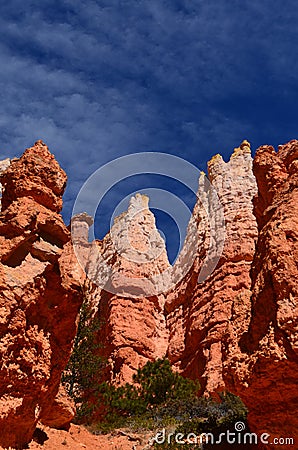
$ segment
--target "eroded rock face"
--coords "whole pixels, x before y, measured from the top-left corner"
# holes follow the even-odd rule
[[[246,140],[234,152],[227,164],[218,154],[208,163],[209,179],[217,194],[207,188],[204,173],[199,178],[198,200],[189,224],[185,245],[174,266],[169,266],[163,244],[157,236],[153,217],[148,208],[147,200],[141,197],[133,198],[128,212],[120,216],[109,234],[100,242],[87,243],[87,225],[76,225],[78,240],[84,235],[81,251],[87,261],[84,266],[91,279],[99,281],[97,288],[90,284],[89,294],[104,323],[100,336],[105,356],[111,361],[105,378],[115,383],[129,382],[136,369],[150,360],[167,355],[174,367],[184,375],[199,380],[205,395],[214,395],[223,389],[239,394],[249,408],[249,423],[252,431],[277,436],[295,437],[297,393],[297,238],[298,196],[297,191],[298,169],[298,141],[280,147],[277,154],[272,147],[264,146],[258,150],[253,163],[249,144]],[[161,253],[150,260],[158,248]],[[216,268],[208,273],[214,261]]]
[[[101,241],[96,241],[92,244],[86,270],[89,276],[95,283],[89,283],[89,295],[103,324],[101,328],[99,338],[102,345],[102,355],[107,358],[109,363],[105,375],[106,379],[116,384],[121,384],[131,381],[133,373],[148,361],[164,356],[167,348],[168,338],[164,313],[164,296],[159,294],[159,289],[156,279],[170,268],[163,240],[156,229],[154,216],[148,207],[148,197],[138,194],[131,199],[128,211],[117,218],[109,234]],[[75,228],[76,236],[83,234],[84,225],[79,226],[76,219]],[[81,248],[84,256],[84,244]]]
[[[70,242],[70,233],[58,212],[62,204],[62,196],[66,181],[66,175],[42,141],[38,141],[32,148],[26,150],[23,156],[18,160],[14,160],[2,175],[0,180],[4,189],[2,196],[2,213],[0,217],[0,407],[0,444],[4,447],[10,446],[19,448],[31,439],[38,420],[49,418],[49,411],[54,408],[54,400],[59,388],[61,373],[69,358],[76,329],[76,318],[82,301],[79,274]]]
[[[70,423],[75,416],[76,410],[74,401],[70,398],[62,385],[60,385],[59,390],[49,410],[45,410],[42,417],[41,422],[46,425],[52,428],[61,429],[68,431],[70,426]]]
[[[177,288],[168,295],[166,304],[169,339],[168,355],[173,364],[184,374],[192,378],[199,378],[204,392],[212,395],[221,390],[229,390],[239,395],[249,408],[249,422],[251,429],[259,435],[269,433],[271,438],[285,436],[296,438],[298,393],[296,383],[298,370],[297,359],[297,297],[298,279],[297,268],[298,190],[298,141],[291,141],[276,152],[271,146],[263,146],[257,151],[253,164],[246,141],[235,150],[229,163],[224,163],[219,155],[209,162],[209,178],[217,190],[224,209],[225,223],[225,242],[222,257],[212,275],[198,285],[197,278],[208,244],[208,233],[199,233],[197,242],[198,256],[189,274]],[[192,220],[204,223],[201,211],[196,205]]]
[[[11,159],[7,158],[4,160],[0,161],[0,175],[7,169],[10,164],[10,160]],[[0,212],[1,210],[1,206],[2,190],[2,185],[0,182]]]
[[[258,195],[255,200],[255,213],[258,221],[259,235],[252,270],[251,320],[248,327],[244,326],[244,332],[239,341],[239,345],[235,345],[231,340],[227,342],[226,352],[227,358],[225,370],[226,383],[234,389],[246,403],[250,411],[249,416],[251,427],[259,433],[266,432],[277,437],[293,437],[297,440],[297,415],[298,393],[297,385],[298,363],[297,353],[298,349],[298,329],[297,325],[298,303],[298,141],[292,141],[285,145],[279,147],[277,154],[271,146],[260,147],[255,155],[253,169],[258,183]]]
[[[2,176],[2,183],[5,187],[6,192],[2,200],[4,210],[16,200],[26,197],[32,198],[39,204],[44,206],[51,211],[59,212],[62,207],[62,198],[66,185],[67,178],[65,172],[62,170],[52,154],[48,150],[47,146],[40,140],[32,147],[27,149],[20,159],[15,159]]]
[[[249,408],[249,422],[251,429],[259,434],[268,433],[272,436],[293,436],[297,425],[295,405],[297,401],[296,379],[297,375],[297,216],[298,142],[294,141],[279,148],[278,154],[269,146],[259,148],[253,164],[248,141],[244,141],[226,164],[218,154],[208,163],[209,179],[218,196],[224,219],[224,228],[220,209],[211,191],[206,189],[204,175],[200,175],[198,197],[188,229],[185,245],[174,266],[169,267],[163,245],[160,259],[144,264],[153,248],[148,245],[148,237],[154,228],[154,221],[147,204],[143,204],[142,221],[138,222],[138,213],[130,223],[130,210],[119,218],[111,231],[102,242],[93,243],[90,253],[89,276],[109,279],[109,289],[94,288],[90,295],[105,322],[100,338],[111,364],[106,378],[115,383],[130,381],[135,370],[149,360],[167,355],[174,367],[186,376],[200,380],[202,391],[208,396],[227,389],[241,396]],[[205,261],[208,256],[211,262],[216,260],[216,269],[209,275]],[[110,271],[101,262],[102,255],[111,262]],[[150,282],[163,281],[152,286],[152,295],[148,296]],[[140,253],[140,259],[131,258],[136,248]],[[191,268],[181,279],[190,260]],[[166,273],[166,277],[153,278],[152,274],[156,275]],[[115,235],[121,238],[115,248]],[[159,293],[154,296],[154,286]],[[130,229],[132,238],[127,240]],[[96,259],[99,250],[100,258]]]
[[[224,235],[216,233],[215,239],[224,240],[221,257],[214,271],[198,284],[198,277],[210,243],[210,234],[206,225],[209,219],[204,217],[204,212],[200,206],[200,197],[192,215],[199,229],[203,228],[196,243],[197,255],[192,270],[179,286],[168,295],[166,304],[167,314],[167,323],[170,333],[168,353],[169,359],[181,373],[192,378],[199,378],[204,392],[210,394],[225,389],[223,374],[224,351],[223,347],[227,334],[231,333],[230,324],[234,322],[238,325],[233,330],[233,338],[237,340],[237,332],[241,332],[243,325],[248,323],[250,316],[250,272],[257,236],[257,226],[253,210],[252,199],[257,190],[256,182],[252,172],[252,160],[249,144],[245,141],[234,152],[229,162],[225,163],[220,155],[213,157],[208,166],[210,180],[217,193],[223,209],[225,224]],[[186,248],[194,233],[190,227],[185,243]]]

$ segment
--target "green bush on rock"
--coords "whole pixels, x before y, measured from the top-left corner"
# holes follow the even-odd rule
[[[93,400],[98,398],[99,394],[98,390],[99,384],[98,379],[99,375],[105,364],[104,360],[99,354],[100,346],[97,341],[97,335],[101,324],[99,319],[94,316],[94,312],[91,305],[88,301],[86,296],[81,307],[77,333],[75,338],[73,350],[67,366],[62,375],[62,383],[70,397],[74,400],[77,409],[76,422],[88,422],[92,417],[97,407],[96,401]]]
[[[75,401],[77,408],[76,422],[92,425],[92,432],[109,432],[120,427],[129,427],[131,431],[149,430],[156,431],[161,428],[166,428],[185,435],[192,433],[198,435],[205,432],[210,432],[216,435],[234,425],[238,421],[246,421],[247,410],[239,397],[227,392],[219,394],[219,400],[197,396],[200,388],[199,383],[186,378],[173,371],[169,361],[165,358],[149,362],[134,375],[132,382],[120,387],[116,387],[106,382],[99,383],[100,376],[106,362],[100,356],[100,346],[97,341],[98,332],[100,328],[100,322],[95,316],[91,306],[85,298],[81,309],[77,335],[75,339],[73,352],[62,378],[63,383],[69,394]],[[155,444],[155,448],[166,449],[178,449],[180,444]],[[182,444],[184,449],[192,449],[193,446]]]
[[[173,371],[167,359],[159,359],[153,362],[149,362],[133,376],[133,384],[127,384],[124,386],[116,387],[107,383],[103,383],[98,387],[101,394],[102,401],[105,407],[105,420],[102,426],[106,428],[109,423],[112,427],[114,423],[138,424],[147,422],[153,424],[158,420],[158,416],[163,417],[162,408],[179,401],[183,401],[195,399],[200,386],[195,382],[185,378]]]
[[[198,434],[205,432],[212,432],[216,435],[234,425],[238,421],[246,421],[247,410],[240,398],[228,392],[220,393],[218,401],[211,398],[198,397],[198,392],[200,387],[198,383],[185,378],[173,371],[167,359],[159,359],[153,362],[149,362],[134,375],[132,384],[127,384],[121,387],[116,387],[106,383],[101,384],[99,388],[101,399],[105,409],[105,418],[94,427],[99,431],[106,432],[118,427],[128,427],[132,430],[156,430],[157,428],[168,427],[186,435],[190,433]],[[156,448],[162,448],[159,444]]]

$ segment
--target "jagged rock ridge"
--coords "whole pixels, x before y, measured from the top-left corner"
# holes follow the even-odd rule
[[[168,355],[173,364],[185,375],[199,378],[206,392],[211,393],[225,388],[222,370],[223,345],[230,323],[234,321],[240,325],[239,321],[248,320],[250,305],[250,271],[257,235],[257,226],[253,211],[252,199],[256,192],[256,182],[252,172],[252,160],[248,143],[244,142],[240,148],[235,149],[229,162],[225,163],[220,155],[213,157],[208,166],[210,180],[217,191],[224,210],[225,224],[225,238],[223,251],[219,263],[211,275],[203,283],[197,283],[198,273],[206,252],[204,245],[198,242],[196,265],[183,282],[173,293],[169,293],[166,304],[167,310],[167,322],[170,333]],[[196,221],[200,220],[201,210],[195,207],[194,214]]]

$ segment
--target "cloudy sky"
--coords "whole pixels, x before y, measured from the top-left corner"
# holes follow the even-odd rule
[[[83,183],[93,171],[115,158],[137,152],[162,152],[178,155],[204,170],[212,154],[220,152],[226,159],[233,149],[245,138],[251,142],[254,149],[265,143],[276,145],[298,137],[297,111],[298,89],[298,6],[296,0],[143,0],[29,1],[13,0],[0,5],[0,81],[1,85],[0,122],[0,158],[18,156],[38,139],[43,139],[70,177],[65,197],[64,218],[69,221],[74,200]],[[122,183],[103,205],[98,228],[99,238],[108,230],[110,213],[123,196],[153,184],[158,188],[164,188],[165,182],[153,177],[140,176]],[[175,232],[173,224],[160,213],[159,224],[167,237]],[[170,187],[191,205],[193,197],[179,188]]]

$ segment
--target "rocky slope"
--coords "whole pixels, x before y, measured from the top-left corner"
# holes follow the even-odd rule
[[[67,363],[76,331],[76,319],[82,299],[78,269],[70,243],[70,233],[59,214],[62,204],[62,196],[66,182],[66,175],[42,141],[38,141],[32,148],[27,149],[21,158],[13,161],[3,173],[0,180],[3,187],[2,200],[2,211],[0,217],[0,420],[0,444],[4,447],[12,446],[19,448],[31,439],[38,420],[60,427],[67,427],[74,414],[69,404],[65,405],[61,392],[55,401],[59,387],[61,373]]]

